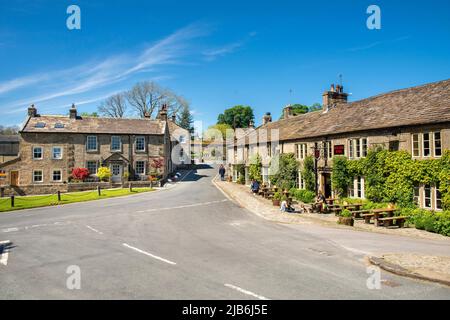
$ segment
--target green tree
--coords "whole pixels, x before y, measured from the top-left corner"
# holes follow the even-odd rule
[[[289,190],[295,186],[298,172],[298,163],[295,157],[295,154],[291,153],[286,153],[279,156],[278,170],[271,178],[272,183],[283,189],[287,189]]]
[[[253,157],[250,159],[249,172],[249,179],[252,180],[254,179],[260,183],[262,183],[262,159],[261,157],[258,153],[257,155]]]
[[[178,116],[177,122],[179,126],[187,130],[191,130],[192,128],[192,124],[194,120],[191,112],[188,105],[184,105],[182,110],[180,114]]]
[[[99,116],[97,112],[88,113],[90,112],[83,112],[82,114],[81,112],[81,117],[95,117],[95,118],[99,117]]]
[[[309,191],[315,192],[315,181],[314,162],[314,158],[311,156],[307,156],[304,161],[303,163],[303,167],[301,173],[303,180],[304,178],[305,185],[305,189]]]
[[[337,156],[333,158],[332,186],[333,190],[340,196],[346,196],[348,188],[352,180],[349,174],[348,169],[347,162],[347,158],[342,156]]]
[[[218,124],[227,124],[233,128],[246,128],[250,126],[250,122],[254,121],[254,116],[253,109],[249,106],[238,105],[231,108],[225,110],[224,113],[218,116]]]

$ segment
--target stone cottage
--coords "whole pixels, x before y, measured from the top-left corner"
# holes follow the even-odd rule
[[[172,150],[180,144],[178,139],[184,140],[188,139],[188,132],[174,123],[174,119],[167,120],[167,108],[163,106],[155,120],[148,117],[142,119],[87,117],[78,115],[76,107],[73,105],[69,112],[69,116],[53,115],[40,115],[33,104],[28,110],[28,116],[20,132],[19,156],[0,165],[0,169],[6,176],[0,183],[9,193],[26,194],[43,194],[70,190],[71,173],[74,168],[87,168],[90,175],[88,181],[96,182],[95,174],[100,167],[108,167],[111,171],[111,184],[121,185],[127,180],[138,181],[149,181],[149,175],[157,175],[164,180],[176,167],[179,159],[175,161],[171,157]],[[158,163],[163,166],[154,166]]]
[[[304,189],[304,181],[301,175],[301,169],[307,156],[315,157],[317,171],[316,178],[317,191],[321,192],[327,197],[332,196],[331,177],[334,155],[345,156],[349,159],[358,159],[366,156],[370,148],[379,147],[392,151],[405,150],[412,154],[413,159],[425,159],[440,158],[445,150],[450,149],[450,79],[409,88],[398,90],[353,102],[348,102],[348,96],[341,85],[333,85],[323,93],[323,110],[296,116],[292,116],[292,107],[286,106],[282,120],[272,122],[270,113],[264,116],[262,125],[238,141],[236,145],[229,145],[227,155],[229,169],[233,174],[233,179],[237,180],[239,175],[238,168],[245,166],[246,181],[248,182],[248,167],[250,158],[257,153],[266,160],[262,170],[264,182],[269,183],[269,171],[268,164],[272,155],[279,153],[294,153],[300,165],[297,180],[297,187]],[[420,185],[415,188],[415,201],[423,208],[439,210],[441,206],[439,185]],[[354,177],[354,182],[348,193],[353,197],[365,199],[365,177]]]

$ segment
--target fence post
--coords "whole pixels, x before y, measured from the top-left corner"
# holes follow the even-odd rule
[[[14,203],[15,197],[14,195],[11,195],[11,207],[14,207]]]
[[[132,192],[132,184],[133,183],[129,182],[129,191]]]
[[[0,190],[0,197],[3,198],[4,196],[4,192],[5,188],[3,187],[1,187]]]
[[[97,186],[98,196],[101,196],[101,191],[100,186]]]
[[[61,192],[58,190],[57,192],[58,202],[62,201],[61,200]]]

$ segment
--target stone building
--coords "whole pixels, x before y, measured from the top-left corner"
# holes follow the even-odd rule
[[[334,155],[341,155],[351,159],[357,159],[366,156],[369,149],[378,146],[391,150],[407,150],[414,159],[429,159],[442,157],[443,151],[450,148],[450,79],[438,82],[391,92],[349,103],[342,86],[331,86],[330,90],[323,93],[323,110],[296,116],[291,115],[290,105],[285,108],[283,119],[272,123],[270,113],[264,116],[263,125],[239,141],[237,145],[228,147],[228,164],[235,180],[238,176],[237,168],[243,164],[248,168],[250,156],[257,153],[263,156],[263,181],[269,184],[269,174],[268,163],[272,155],[278,153],[294,153],[300,164],[297,184],[299,188],[304,188],[304,182],[300,172],[305,158],[310,154],[317,159],[317,189],[328,197],[332,196],[331,177]],[[432,209],[440,209],[440,197],[439,186],[431,185],[416,186],[415,195],[416,200],[421,207]],[[364,198],[365,177],[354,177],[354,186],[348,191],[352,197]],[[246,168],[246,180],[248,173]]]
[[[19,152],[19,141],[20,139],[18,135],[0,135],[0,164],[13,159],[17,157]]]
[[[0,170],[4,171],[5,177],[0,183],[11,193],[26,194],[42,194],[70,190],[71,173],[74,168],[87,168],[90,174],[88,181],[97,182],[95,174],[100,167],[109,167],[112,175],[110,184],[123,184],[126,180],[139,181],[149,181],[149,175],[157,175],[164,180],[176,167],[178,162],[171,158],[172,151],[187,132],[167,118],[167,111],[165,105],[158,114],[157,119],[153,120],[148,117],[141,119],[86,117],[78,115],[74,104],[69,112],[69,116],[51,115],[39,115],[37,109],[32,105],[28,110],[28,116],[20,132],[20,145],[18,157],[10,160],[0,165]],[[158,162],[163,165],[159,168],[153,164]]]

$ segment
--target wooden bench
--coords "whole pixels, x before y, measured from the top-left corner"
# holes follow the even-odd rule
[[[370,210],[358,210],[356,211],[352,211],[352,215],[354,219],[362,219],[362,214],[366,214],[370,213]]]
[[[375,226],[378,226],[378,221],[380,218],[380,216],[385,216],[390,214],[391,213],[386,213],[380,212],[374,213],[373,211],[369,211],[371,212],[366,214],[361,214],[361,217],[364,218],[366,224],[370,224],[370,222],[372,219],[373,217]]]
[[[400,216],[396,216],[398,217],[392,217],[380,218],[377,220],[381,222],[382,224],[383,222],[384,227],[398,226],[399,228],[403,228],[405,222],[408,217]]]

